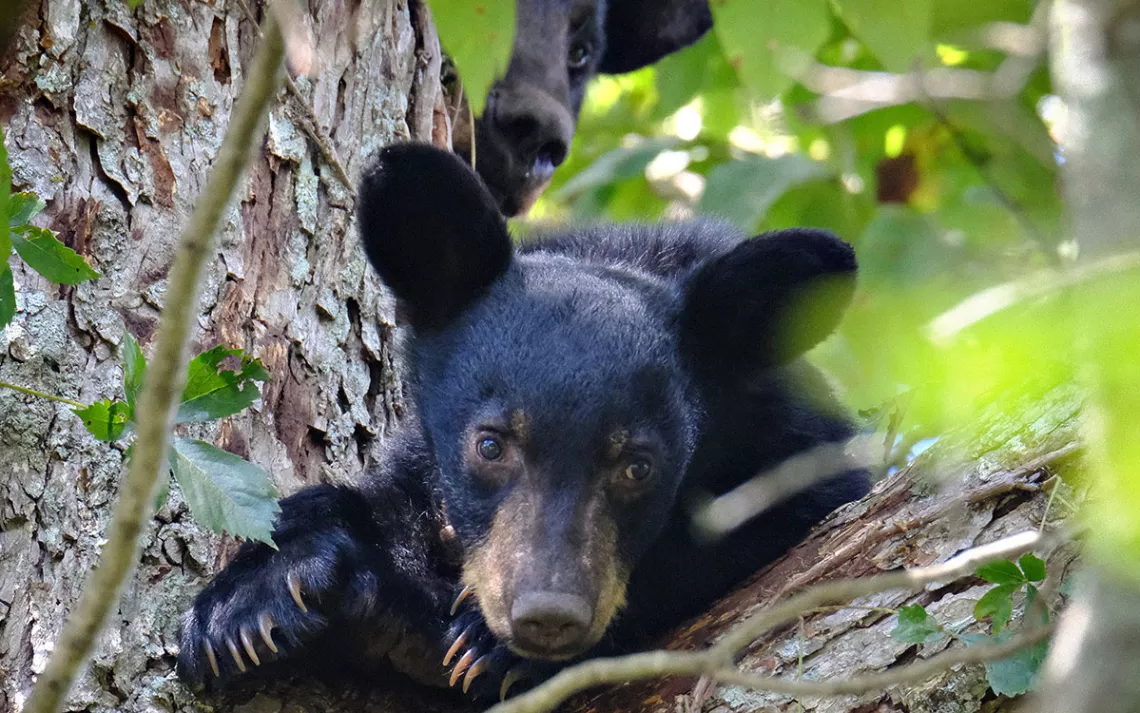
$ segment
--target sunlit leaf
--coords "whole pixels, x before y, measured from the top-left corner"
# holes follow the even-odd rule
[[[12,229],[26,224],[46,206],[44,202],[36,193],[26,192],[12,194],[9,199],[8,208],[9,224]]]
[[[505,74],[511,52],[515,25],[515,3],[496,0],[427,0],[443,47],[458,68],[468,102],[476,116],[482,113],[488,91],[495,79]]]
[[[915,60],[925,50],[931,49],[929,41],[933,13],[932,0],[907,0],[901,3],[894,0],[836,0],[840,15],[858,38],[864,42],[888,70],[901,73],[911,70]]]
[[[1027,553],[1019,559],[1018,563],[1027,580],[1034,582],[1039,582],[1044,580],[1046,576],[1046,566],[1044,561],[1031,553]]]
[[[126,403],[118,400],[104,399],[81,409],[74,407],[73,412],[80,417],[86,429],[98,440],[109,442],[117,440],[122,435],[128,420],[129,407]]]
[[[177,421],[181,423],[210,421],[236,414],[251,405],[261,395],[257,383],[267,381],[269,376],[260,361],[238,349],[228,349],[222,346],[218,346],[194,358],[189,364],[187,381],[177,415]],[[236,371],[224,368],[222,362],[231,357],[240,359],[240,368]]]
[[[265,472],[248,461],[201,441],[179,438],[174,441],[170,456],[170,465],[195,521],[215,532],[263,542],[273,545],[271,534],[276,516],[280,511],[275,490]]]
[[[719,38],[729,64],[735,69],[743,84],[760,98],[771,98],[783,93],[809,64],[814,54],[830,34],[831,20],[826,0],[807,0],[764,2],[753,0],[713,0],[710,4],[714,18],[714,30]]]
[[[1026,581],[1025,577],[1021,570],[1015,563],[1003,560],[980,566],[976,572],[977,576],[989,582],[996,584],[1005,584],[1020,585]]]
[[[11,240],[16,251],[24,261],[29,266],[51,282],[71,285],[99,277],[99,273],[93,270],[79,254],[59,241],[53,232],[47,229],[33,226],[25,226],[11,233]]]
[[[993,630],[995,634],[1000,632],[1008,623],[1012,615],[1012,594],[1020,588],[1020,584],[1002,584],[993,588],[984,595],[977,602],[974,609],[974,617],[979,620],[993,616]]]
[[[903,607],[899,612],[897,625],[890,633],[891,637],[904,643],[923,644],[937,639],[942,635],[936,620],[919,604]]]
[[[620,147],[606,153],[568,181],[559,189],[555,198],[559,200],[572,200],[579,195],[593,188],[642,175],[646,167],[658,154],[676,145],[678,140],[668,138],[643,141],[632,147]]]

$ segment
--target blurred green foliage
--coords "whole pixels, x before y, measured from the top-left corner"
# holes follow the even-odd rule
[[[903,4],[881,0],[713,0],[714,30],[695,45],[635,74],[598,78],[590,88],[569,159],[528,218],[515,224],[522,233],[535,223],[611,218],[648,220],[696,215],[720,216],[752,234],[799,225],[830,229],[855,245],[861,261],[861,291],[839,334],[812,355],[835,378],[854,407],[897,425],[900,444],[964,424],[1002,389],[1047,388],[1073,375],[1070,288],[1047,289],[1072,261],[1076,249],[1064,232],[1058,176],[1063,160],[1056,141],[1061,101],[1052,94],[1045,50],[1045,10],[1029,0],[910,0]],[[942,319],[936,318],[973,295],[974,299]]]

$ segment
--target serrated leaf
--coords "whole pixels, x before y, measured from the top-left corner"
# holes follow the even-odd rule
[[[836,0],[840,15],[850,28],[853,34],[861,40],[889,71],[903,73],[910,71],[915,60],[929,44],[933,15],[933,0],[908,0],[901,2],[894,0]]]
[[[0,263],[0,329],[2,329],[11,322],[15,314],[16,308],[13,275],[9,266],[5,263]]]
[[[179,438],[174,441],[170,456],[171,469],[196,522],[217,533],[228,533],[234,536],[263,542],[275,546],[271,537],[274,522],[280,510],[277,500],[277,494],[266,473],[248,461],[201,441]]]
[[[906,643],[923,644],[936,639],[942,635],[937,622],[922,606],[918,604],[904,607],[899,610],[897,626],[891,631],[890,636],[896,640]]]
[[[710,4],[714,19],[713,28],[721,42],[726,58],[746,87],[763,99],[778,96],[791,86],[797,76],[809,65],[812,58],[831,33],[831,19],[826,0],[799,0],[795,2],[759,2],[755,0],[713,0]]]
[[[1020,558],[1018,563],[1025,577],[1029,581],[1038,582],[1043,581],[1046,577],[1046,567],[1045,562],[1031,553],[1027,553]]]
[[[72,409],[75,414],[81,418],[86,429],[98,440],[108,442],[117,440],[122,434],[126,426],[129,409],[126,403],[116,400],[104,399],[82,409],[76,408]]]
[[[11,189],[11,170],[4,141],[5,137],[2,128],[0,128],[0,215],[8,215]],[[0,264],[6,264],[12,248],[10,237],[10,226],[8,221],[0,220]]]
[[[221,345],[195,357],[189,364],[187,382],[177,416],[178,422],[183,423],[208,421],[226,417],[238,413],[252,404],[261,394],[256,382],[268,380],[269,375],[259,360],[247,355],[240,349],[227,349]],[[221,362],[230,357],[238,357],[241,361],[240,371],[236,371],[220,368]]]
[[[473,113],[477,116],[482,114],[487,94],[493,82],[505,74],[511,54],[515,25],[515,3],[498,0],[427,0],[443,48],[455,63],[462,81],[466,97]]]
[[[124,374],[124,390],[126,401],[130,408],[129,418],[133,420],[138,394],[140,393],[146,369],[146,363],[137,340],[129,332],[125,332],[122,343],[122,359]]]
[[[72,285],[99,277],[99,273],[92,269],[80,255],[60,242],[51,230],[33,226],[24,226],[11,233],[11,241],[17,252],[27,265],[51,282]]]
[[[7,212],[9,217],[9,226],[13,228],[27,224],[32,218],[43,210],[46,204],[37,194],[29,192],[22,192],[10,195]]]
[[[1026,580],[1020,568],[1013,562],[1004,560],[987,564],[978,568],[976,572],[977,576],[989,582],[996,584],[1023,584]]]
[[[993,616],[993,630],[995,634],[999,633],[1008,623],[1012,615],[1012,594],[1020,588],[1021,584],[1003,584],[995,587],[986,593],[976,604],[974,610],[974,617],[979,620]]]

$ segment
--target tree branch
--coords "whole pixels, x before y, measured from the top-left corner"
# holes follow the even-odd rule
[[[42,392],[26,387],[21,386],[7,382],[0,381],[0,388],[5,388],[36,397],[70,405],[77,408],[86,408],[87,405],[77,401],[68,398]]]
[[[154,485],[164,469],[177,398],[183,389],[188,336],[199,301],[199,278],[220,220],[248,163],[262,121],[276,89],[278,73],[284,53],[284,42],[276,19],[272,14],[206,185],[179,240],[171,271],[153,358],[139,402],[138,435],[134,453],[120,491],[99,564],[86,583],[81,598],[65,626],[51,658],[27,702],[23,713],[54,713],[59,710],[81,665],[86,661],[111,609],[118,603],[123,583],[138,558],[139,535],[153,505]]]
[[[704,676],[725,683],[798,696],[818,696],[862,693],[892,685],[922,680],[956,664],[1000,659],[1044,639],[1051,630],[1047,627],[1035,628],[1001,644],[952,650],[923,662],[881,673],[846,679],[821,682],[759,677],[735,670],[735,656],[765,631],[798,618],[802,613],[834,603],[893,589],[913,588],[970,574],[980,565],[1015,556],[1040,547],[1052,537],[1027,531],[964,552],[940,564],[861,579],[830,582],[809,589],[743,622],[712,647],[700,652],[655,651],[614,658],[595,659],[567,669],[536,688],[510,701],[491,708],[487,713],[545,713],[576,693],[593,686],[673,675]]]

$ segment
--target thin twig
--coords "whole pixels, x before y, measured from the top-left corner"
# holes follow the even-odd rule
[[[700,536],[712,538],[721,537],[765,511],[821,482],[832,479],[847,471],[872,467],[878,460],[872,437],[863,435],[845,441],[825,443],[787,458],[778,465],[752,478],[730,491],[698,507],[692,515],[694,527]]]
[[[1029,631],[1003,644],[950,651],[921,663],[856,678],[820,682],[758,677],[738,671],[732,666],[736,655],[765,631],[798,618],[801,614],[830,604],[893,589],[919,588],[928,584],[970,574],[980,565],[1024,553],[1042,546],[1050,538],[1029,530],[967,551],[943,563],[907,571],[887,573],[863,579],[830,582],[816,586],[739,624],[714,646],[699,652],[655,651],[614,658],[595,659],[564,670],[543,684],[517,698],[494,707],[487,713],[545,713],[579,691],[602,684],[626,682],[672,675],[705,676],[722,682],[797,696],[814,696],[859,693],[926,678],[959,663],[999,659],[1046,638],[1049,630],[1045,628]]]
[[[689,653],[658,651],[613,659],[596,659],[563,671],[544,684],[512,700],[493,707],[486,713],[546,713],[577,692],[593,686],[675,675],[705,675],[720,683],[779,693],[798,698],[861,694],[897,685],[922,681],[958,665],[1000,660],[1046,639],[1053,629],[1048,625],[1028,630],[1005,642],[950,650],[921,662],[884,671],[850,678],[821,681],[798,680],[781,677],[762,677],[715,665],[705,653]]]
[[[200,276],[220,221],[251,158],[252,147],[258,144],[257,131],[273,98],[284,53],[284,41],[276,19],[272,13],[205,187],[178,242],[156,342],[155,352],[138,405],[138,437],[107,533],[99,564],[85,583],[80,600],[70,616],[48,662],[24,708],[24,713],[57,713],[79,669],[87,659],[111,609],[118,604],[123,583],[138,558],[139,535],[152,507],[154,486],[165,463],[176,404],[184,384],[188,337],[200,300]]]
[[[78,408],[86,408],[87,405],[77,401],[68,398],[42,392],[33,389],[2,381],[0,381],[0,388],[6,388],[39,398],[50,400],[69,405]]]
[[[1135,269],[1140,269],[1140,252],[1133,251],[1119,254],[1082,264],[1062,271],[1054,268],[1040,271],[1026,277],[989,288],[970,296],[929,322],[926,328],[927,336],[937,345],[945,345],[963,330],[997,313],[1027,300],[1054,293],[1103,277]]]
[[[302,128],[312,140],[325,161],[333,170],[339,180],[355,202],[356,198],[356,188],[333,147],[331,139],[322,128],[314,111],[291,76],[286,72],[284,81],[287,89],[293,97],[303,116]],[[238,6],[260,35],[262,31],[260,24],[245,0],[235,0]]]

